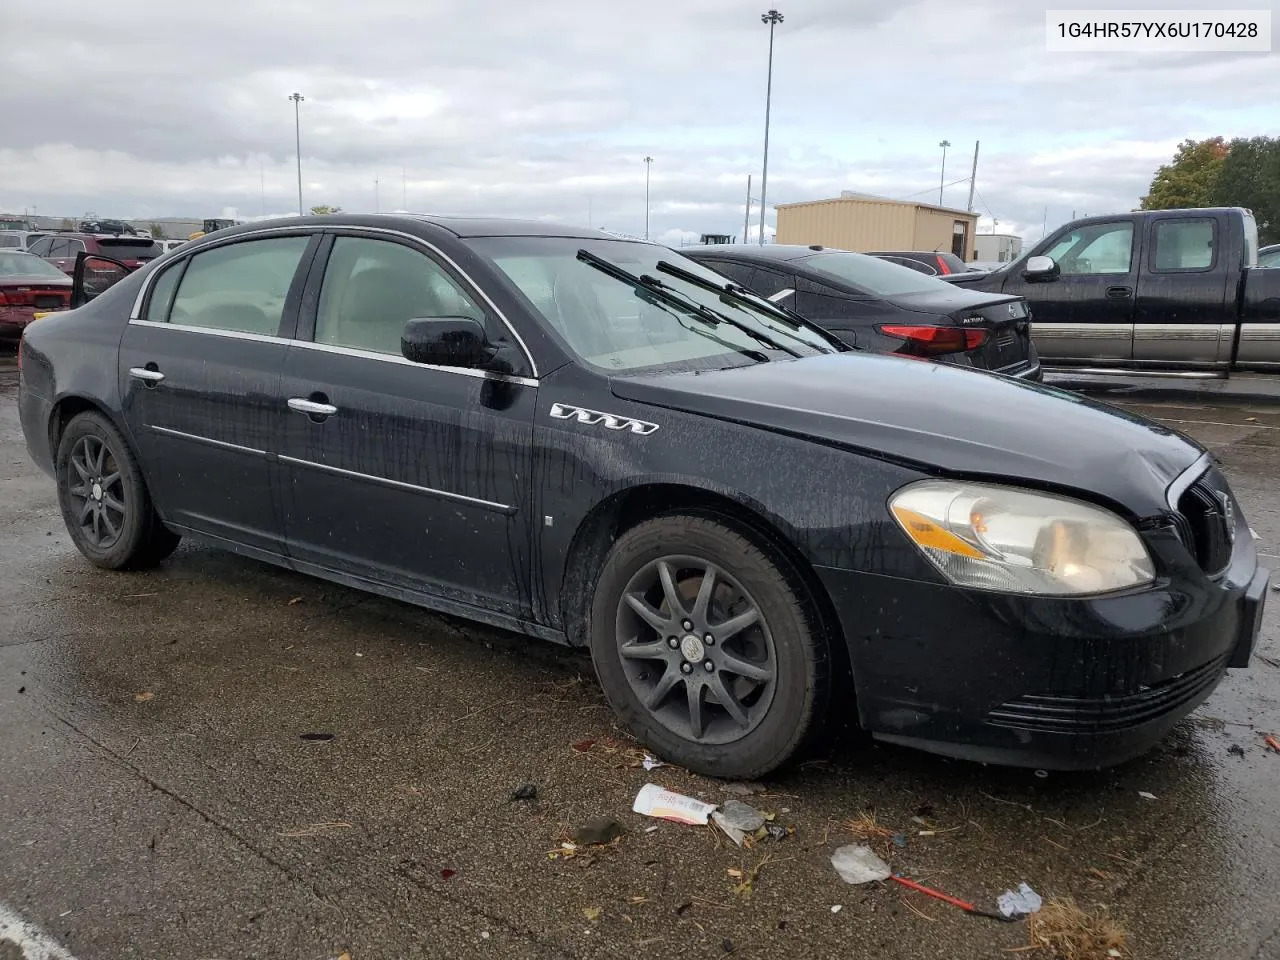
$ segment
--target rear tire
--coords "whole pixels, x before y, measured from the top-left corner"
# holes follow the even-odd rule
[[[64,430],[58,446],[55,464],[59,505],[73,544],[93,564],[108,569],[135,569],[157,565],[177,548],[181,536],[165,528],[154,508],[144,480],[126,441],[112,423],[99,412],[85,412],[74,417]]]
[[[666,515],[637,525],[618,538],[597,581],[590,614],[589,642],[597,674],[607,699],[630,730],[664,759],[697,773],[724,778],[758,778],[787,763],[819,727],[830,691],[831,663],[825,631],[789,564],[718,519],[697,515]]]

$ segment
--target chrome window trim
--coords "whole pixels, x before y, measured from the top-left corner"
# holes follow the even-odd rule
[[[393,488],[475,505],[510,515],[516,513],[515,508],[509,505],[433,488],[408,483],[333,466],[313,461],[280,454],[277,459],[281,462],[299,466],[308,467],[342,476],[363,480]]]
[[[286,338],[270,335],[265,335],[239,331],[147,320],[138,318],[131,318],[128,323],[147,327],[169,329],[191,333],[197,333],[233,339],[288,345],[294,342]]]
[[[308,349],[409,366],[420,369],[429,370],[481,379],[502,381],[519,385],[537,387],[541,383],[536,379],[503,374],[490,371],[457,367],[448,367],[416,363],[400,356],[327,344],[296,340],[274,336],[140,319],[131,319],[130,324],[181,331],[255,342],[279,344],[294,348]]]
[[[153,432],[168,436],[200,443],[236,452],[262,457],[268,457],[267,451],[185,432],[171,428],[149,424],[149,429]]]
[[[1176,513],[1178,502],[1188,489],[1210,469],[1212,462],[1210,455],[1206,453],[1176,478],[1169,485],[1166,496],[1169,507]]]
[[[389,228],[352,225],[300,225],[280,226],[255,230],[216,240],[193,251],[188,251],[188,255],[195,256],[204,251],[228,244],[280,234],[319,234],[328,233],[332,235],[370,233],[399,237],[425,249],[450,266],[496,315],[519,346],[528,363],[533,374],[532,378],[512,378],[508,379],[537,381],[539,375],[537,365],[526,343],[506,316],[482,287],[450,257],[429,241],[410,233]],[[129,323],[141,322],[141,306],[158,270],[151,273],[141,285],[130,314]],[[304,341],[289,340],[290,344]]]

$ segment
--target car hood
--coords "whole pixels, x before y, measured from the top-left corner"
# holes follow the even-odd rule
[[[878,457],[909,463],[930,472],[986,478],[1080,491],[1112,502],[1136,516],[1151,516],[1169,510],[1165,498],[1167,486],[1205,453],[1197,444],[1164,426],[1060,390],[954,366],[886,356],[837,354],[706,372],[613,378],[612,389],[618,397],[655,406],[685,411],[853,448]]]

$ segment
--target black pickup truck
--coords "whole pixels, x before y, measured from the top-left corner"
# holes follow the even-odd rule
[[[992,273],[955,278],[958,285],[1024,297],[1030,303],[1033,339],[1044,366],[1114,373],[1117,369],[1187,375],[1280,370],[1280,270],[1258,267],[1258,229],[1252,213],[1240,207],[1136,212],[1074,220],[1045,237],[1023,257]]]

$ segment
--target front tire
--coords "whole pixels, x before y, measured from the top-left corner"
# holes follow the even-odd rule
[[[138,466],[124,438],[106,417],[96,412],[85,412],[74,417],[62,433],[55,462],[59,503],[65,524],[75,546],[93,564],[108,569],[134,569],[158,564],[176,549],[181,537],[166,528],[157,515]]]
[[[726,778],[758,778],[788,762],[820,724],[829,693],[830,656],[825,633],[790,566],[770,556],[757,543],[719,520],[697,515],[668,515],[639,524],[618,538],[597,583],[590,615],[589,640],[596,671],[607,699],[631,731],[666,760],[700,774]]]

